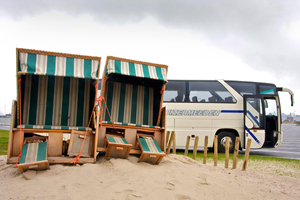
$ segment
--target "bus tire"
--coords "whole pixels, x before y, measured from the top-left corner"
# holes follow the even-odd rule
[[[230,143],[229,146],[229,152],[232,153],[234,152],[235,142],[235,137],[236,137],[232,132],[224,131],[218,134],[218,152],[221,153],[225,153],[226,137],[229,137],[230,138],[229,143]]]

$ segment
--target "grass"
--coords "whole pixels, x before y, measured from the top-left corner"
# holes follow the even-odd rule
[[[280,158],[271,157],[267,156],[262,156],[250,155],[249,158],[247,167],[247,171],[252,170],[261,172],[265,173],[274,174],[282,176],[287,176],[296,178],[300,178],[300,160]],[[218,166],[224,167],[225,165],[225,154],[223,153],[219,153],[218,156]],[[209,165],[213,166],[214,164],[214,153],[209,152],[207,155],[207,165]],[[242,167],[244,159],[244,155],[238,155],[238,160],[237,169],[242,169]],[[198,152],[196,157],[196,161],[203,163],[204,154],[202,152]],[[229,169],[233,168],[232,167],[233,161],[233,154],[229,154]],[[179,155],[184,155],[184,151],[177,151],[178,156]],[[194,153],[190,152],[189,151],[188,156],[188,157],[192,158]]]
[[[0,130],[0,155],[5,155],[7,154],[8,144],[9,135],[9,131],[5,130]]]

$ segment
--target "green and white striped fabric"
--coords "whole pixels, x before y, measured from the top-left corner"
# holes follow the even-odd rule
[[[89,79],[83,79],[70,77],[48,76],[30,75],[28,74],[22,77],[21,89],[22,115],[22,125],[33,125],[53,127],[56,126],[82,127],[86,127],[94,104],[95,94],[95,89],[92,84],[93,80]]]
[[[144,152],[158,153],[162,153],[162,151],[159,146],[156,140],[149,137],[145,137],[147,138],[139,138],[140,144],[141,144],[141,148],[142,148]]]
[[[128,143],[124,138],[118,137],[107,136],[108,142],[113,143],[124,144],[128,144]]]
[[[166,68],[154,66],[144,65],[135,63],[120,61],[118,60],[108,59],[106,69],[106,75],[108,75],[112,73],[120,74],[130,76],[145,78],[151,79],[155,79],[165,81],[167,81],[167,72]]]
[[[74,58],[45,55],[42,55],[29,53],[25,53],[19,52],[19,72],[24,72],[28,74],[45,75],[59,76],[74,77],[81,78],[98,79],[98,74],[99,60],[80,59]]]
[[[159,112],[154,113],[154,89],[151,87],[147,87],[139,85],[127,84],[118,82],[106,81],[105,96],[107,107],[111,115],[113,123],[119,122],[119,123],[131,125],[132,124],[136,125],[137,124],[142,125],[153,126],[157,119],[154,121],[154,114],[156,118]],[[111,121],[106,109],[103,113],[103,121],[106,122]],[[105,106],[103,103],[103,109]]]
[[[114,122],[113,123],[115,124],[119,125],[134,126],[141,127],[152,128],[156,128],[154,127],[158,128],[162,128],[159,126],[155,127],[157,126],[147,125],[138,124],[128,123]],[[113,122],[107,121],[102,121],[102,123],[109,124],[113,124],[111,123]]]
[[[47,160],[47,142],[41,142],[39,143],[27,143],[23,144],[22,152],[19,164],[28,163],[32,163],[34,162]]]
[[[64,130],[73,130],[84,131],[88,130],[91,131],[92,129],[93,128],[81,127],[65,126],[53,126],[45,125],[47,126],[37,125],[18,125],[17,128],[28,129],[47,129]]]

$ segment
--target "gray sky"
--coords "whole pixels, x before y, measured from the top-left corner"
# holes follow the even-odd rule
[[[295,106],[291,109],[288,95],[281,95],[283,112],[288,113],[297,109],[296,113],[300,114],[300,85],[298,81],[300,73],[300,1],[278,0],[267,1],[263,0],[242,1],[238,0],[226,1],[202,0],[192,1],[158,1],[154,0],[150,1],[87,1],[62,1],[54,0],[48,1],[0,0],[0,53],[1,57],[0,94],[0,113],[9,112],[11,105],[11,100],[15,99],[16,93],[15,64],[15,47],[96,56],[102,57],[102,71],[107,54],[115,56],[170,65],[168,79],[226,79],[268,82],[274,83],[278,86],[287,87],[293,90],[295,94]]]

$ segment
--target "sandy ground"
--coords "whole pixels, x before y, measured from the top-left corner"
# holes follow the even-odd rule
[[[226,169],[222,166],[215,167],[211,165],[205,165],[184,156],[176,155],[171,155],[165,156],[160,165],[153,165],[146,163],[138,163],[138,157],[130,156],[128,160],[120,159],[114,159],[106,160],[100,155],[96,164],[89,164],[73,166],[55,165],[50,165],[50,170],[38,171],[32,179],[26,180],[24,177],[14,165],[6,165],[6,156],[0,156],[0,200],[9,199],[117,199],[218,199],[230,200],[239,199],[300,199],[300,179],[285,176],[273,175],[252,170],[242,171],[239,169],[232,170]]]

